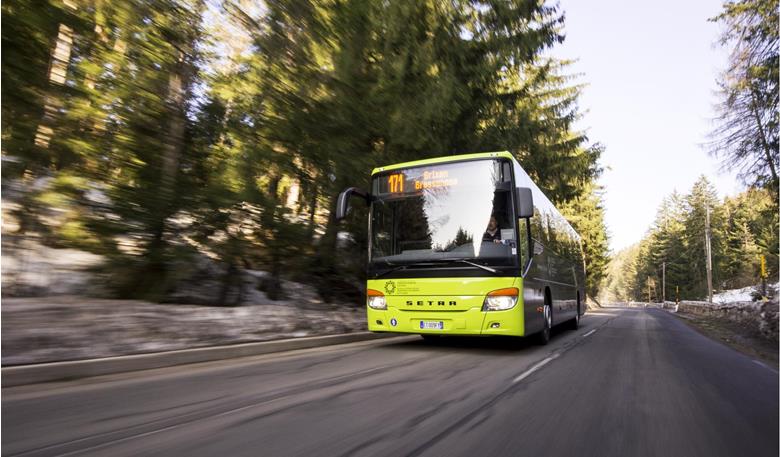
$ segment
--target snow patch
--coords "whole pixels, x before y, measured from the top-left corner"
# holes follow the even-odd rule
[[[728,290],[713,295],[713,302],[719,304],[723,304],[739,302],[748,302],[753,301],[753,293],[757,290],[757,286],[749,286],[744,288]],[[768,284],[766,289],[776,292],[772,295],[776,296],[780,283]]]

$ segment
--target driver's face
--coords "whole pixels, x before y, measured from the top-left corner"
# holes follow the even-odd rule
[[[488,230],[492,231],[496,229],[497,227],[497,222],[495,217],[491,217],[488,226]]]

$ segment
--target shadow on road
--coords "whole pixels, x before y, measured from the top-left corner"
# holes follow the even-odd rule
[[[537,344],[535,335],[525,337],[481,336],[442,336],[428,340],[421,338],[387,345],[383,348],[390,350],[399,350],[422,349],[431,350],[437,352],[458,352],[477,353],[483,355],[509,355],[522,351],[529,351],[541,347]],[[571,330],[559,326],[552,329],[551,343],[554,343],[556,338],[571,333]]]

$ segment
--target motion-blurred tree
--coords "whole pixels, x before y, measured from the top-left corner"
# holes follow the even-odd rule
[[[4,59],[3,72],[9,76],[3,91],[21,89],[18,94],[3,98],[3,149],[18,165],[8,171],[24,179],[46,178],[36,192],[24,191],[49,209],[49,214],[35,214],[43,227],[55,230],[58,239],[105,254],[116,261],[108,266],[120,295],[160,299],[165,295],[172,271],[171,262],[179,257],[170,244],[178,223],[174,220],[193,201],[190,174],[196,160],[190,140],[193,89],[196,83],[202,2],[169,0],[140,1],[67,1],[41,5],[45,25],[32,20],[40,12],[33,8],[36,2],[12,1],[3,4],[4,19],[30,36],[54,29],[46,38],[23,43],[4,29],[3,36]],[[6,65],[5,59],[31,46],[36,60],[26,69],[33,84],[24,81],[24,72],[16,62]],[[43,72],[42,49],[53,50]],[[30,100],[19,98],[29,92]],[[36,125],[35,111],[41,116]]]
[[[438,2],[402,1],[386,3],[355,2],[335,3],[300,0],[268,1],[268,13],[260,21],[244,20],[255,37],[255,52],[247,59],[248,74],[257,70],[264,104],[255,120],[278,155],[275,162],[298,163],[310,192],[323,196],[322,206],[332,211],[337,192],[347,185],[367,184],[367,171],[375,165],[446,154],[505,149],[513,151],[552,198],[561,203],[579,196],[598,172],[599,147],[585,148],[586,137],[573,131],[579,86],[568,86],[568,79],[560,74],[565,64],[540,57],[544,50],[561,40],[562,17],[555,8],[539,3],[461,1],[451,4]],[[333,218],[326,218],[312,269],[327,277],[338,273],[332,268],[337,227]],[[348,230],[364,240],[364,224],[356,218],[348,221]]]
[[[606,248],[601,212],[589,186],[599,172],[597,162],[601,148],[573,129],[580,88],[566,75],[567,63],[545,57],[545,51],[562,40],[563,14],[543,1],[401,0],[395,2],[270,0],[260,8],[250,2],[189,0],[61,1],[10,0],[3,3],[3,188],[18,189],[20,233],[45,233],[44,243],[90,250],[109,258],[106,268],[117,295],[164,299],[174,285],[198,267],[190,259],[208,257],[219,265],[210,275],[222,277],[219,302],[234,303],[241,269],[256,267],[271,270],[272,291],[286,272],[317,284],[323,296],[335,297],[332,285],[362,276],[366,252],[365,209],[358,206],[346,224],[337,225],[332,216],[336,194],[347,185],[368,185],[368,172],[373,166],[433,156],[490,150],[510,150],[557,204],[579,205],[595,217],[577,227],[588,243],[589,272],[598,278]]]

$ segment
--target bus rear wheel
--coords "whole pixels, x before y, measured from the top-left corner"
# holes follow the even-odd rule
[[[580,300],[580,294],[578,290],[576,298],[576,313],[575,318],[571,320],[569,324],[569,328],[572,330],[576,330],[579,328],[580,320],[580,307],[581,309]]]
[[[580,315],[579,306],[576,311],[576,313],[575,318],[569,321],[569,328],[572,330],[577,330],[579,327],[580,319]]]
[[[551,335],[552,313],[550,305],[547,303],[545,303],[543,309],[543,316],[544,326],[541,332],[537,333],[537,343],[541,345],[546,345],[549,343]]]

